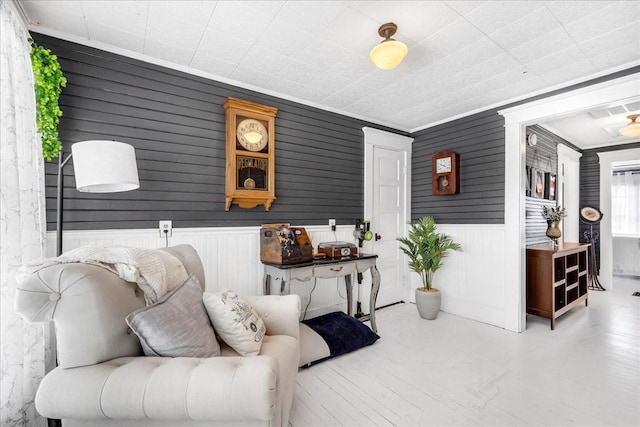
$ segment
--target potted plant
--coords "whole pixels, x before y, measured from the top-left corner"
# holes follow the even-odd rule
[[[546,231],[545,235],[551,239],[553,244],[557,246],[557,239],[561,237],[561,231],[559,227],[559,223],[566,215],[565,208],[557,206],[547,207],[549,206],[542,206],[542,216],[547,222],[548,227]]]
[[[416,288],[415,293],[416,304],[421,317],[430,320],[435,319],[440,309],[441,295],[438,289],[432,286],[434,273],[443,265],[443,260],[448,254],[449,250],[461,251],[461,246],[453,241],[451,237],[445,234],[437,233],[435,220],[430,215],[419,219],[416,223],[412,224],[407,237],[402,237],[397,239],[400,243],[400,248],[409,258],[409,268],[420,275],[422,287]]]

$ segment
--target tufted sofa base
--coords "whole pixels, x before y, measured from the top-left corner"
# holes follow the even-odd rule
[[[44,268],[25,281],[18,290],[16,304],[18,310],[28,321],[55,322],[60,365],[45,376],[36,393],[35,404],[37,411],[44,417],[62,420],[63,427],[90,426],[287,426],[293,398],[299,359],[299,325],[300,301],[298,296],[244,296],[265,322],[266,332],[259,356],[242,357],[222,343],[221,356],[206,358],[178,357],[145,357],[135,335],[131,334],[124,320],[125,316],[143,304],[134,284],[126,282],[113,273],[92,265],[69,263]],[[166,249],[179,257],[188,272],[198,275],[204,285],[201,261],[194,249],[186,245]]]
[[[186,425],[184,420],[175,421],[165,420],[86,420],[64,419],[62,421],[63,427],[187,427],[264,427],[274,425],[266,421],[254,421],[250,420],[240,421],[189,421]]]
[[[228,422],[240,418],[246,421],[255,421],[263,425],[273,419],[277,426],[280,416],[278,383],[291,384],[295,379],[295,370],[286,367],[297,365],[294,358],[297,341],[290,336],[266,336],[261,356],[252,357],[178,358],[144,357],[124,357],[94,365],[69,369],[55,368],[43,381],[37,393],[36,404],[39,411],[53,418],[77,419],[87,425],[93,425],[91,420],[112,423],[104,425],[116,425],[123,420],[129,420],[133,422],[167,420],[184,421],[221,420]],[[63,387],[66,393],[58,392]],[[72,424],[69,419],[64,425]]]

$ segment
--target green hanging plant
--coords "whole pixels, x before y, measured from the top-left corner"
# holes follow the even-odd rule
[[[36,44],[33,39],[28,39],[31,46],[31,60],[34,77],[34,83],[36,103],[36,125],[42,140],[43,157],[48,161],[57,156],[62,148],[58,133],[58,126],[60,118],[63,114],[59,106],[59,98],[63,87],[66,87],[67,81],[63,74],[56,55],[52,54],[50,50]]]

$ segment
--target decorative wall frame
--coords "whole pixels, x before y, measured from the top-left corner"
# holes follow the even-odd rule
[[[556,200],[556,174],[550,173],[545,173],[545,185],[544,198],[550,200]]]
[[[533,168],[533,178],[532,193],[532,197],[539,198],[544,198],[545,192],[545,178],[544,171],[540,169]]]

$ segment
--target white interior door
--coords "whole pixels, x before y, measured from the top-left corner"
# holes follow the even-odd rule
[[[404,153],[384,148],[374,147],[373,205],[372,220],[371,224],[374,234],[374,250],[378,257],[377,264],[381,277],[381,285],[377,301],[377,307],[387,305],[404,300],[404,291],[401,268],[402,259],[396,238],[402,236],[404,219],[405,190],[404,185]]]
[[[378,254],[377,265],[382,280],[375,307],[379,307],[406,300],[408,293],[404,284],[406,265],[398,244],[397,238],[405,234],[406,224],[410,218],[410,171],[411,143],[414,139],[369,128],[364,128],[365,134],[365,217],[371,221],[371,228],[375,236],[373,240],[365,245],[365,251]]]
[[[562,144],[558,144],[558,169],[557,192],[557,198],[558,204],[566,209],[567,216],[562,222],[562,237],[564,242],[579,242],[579,180],[580,176],[579,165],[579,160],[582,154]]]

